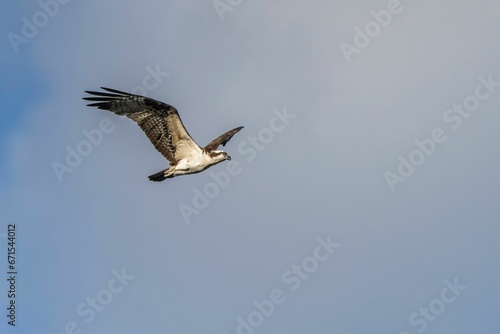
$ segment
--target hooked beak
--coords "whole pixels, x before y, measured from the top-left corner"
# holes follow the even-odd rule
[[[228,154],[226,160],[232,161],[231,160],[231,158]]]

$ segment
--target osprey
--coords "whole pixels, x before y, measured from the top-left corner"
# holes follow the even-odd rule
[[[176,109],[172,106],[154,99],[108,88],[100,87],[108,92],[84,91],[95,96],[82,98],[89,101],[98,101],[87,105],[112,112],[118,115],[124,115],[136,122],[145,133],[155,147],[170,163],[171,167],[149,176],[149,180],[157,182],[180,175],[198,173],[214,165],[232,158],[225,152],[217,149],[220,145],[224,146],[243,126],[235,128],[221,135],[202,148],[193,140],[185,128]]]

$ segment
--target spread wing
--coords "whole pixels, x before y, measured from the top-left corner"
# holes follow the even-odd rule
[[[202,149],[207,152],[208,152],[216,150],[220,145],[225,146],[228,141],[238,132],[244,127],[242,126],[241,126],[228,131],[220,136],[213,140]]]
[[[86,97],[83,99],[95,102],[87,105],[112,112],[119,115],[124,115],[133,120],[140,126],[155,147],[169,162],[172,166],[176,165],[179,160],[189,157],[194,152],[201,153],[201,149],[193,140],[185,128],[176,109],[172,106],[162,102],[143,96],[128,93],[108,88],[100,87],[107,92],[86,91],[86,93],[94,95],[93,97]]]

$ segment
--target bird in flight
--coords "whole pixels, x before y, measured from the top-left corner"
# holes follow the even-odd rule
[[[199,173],[212,166],[226,160],[232,160],[226,152],[217,149],[220,145],[224,146],[243,126],[238,127],[228,131],[213,140],[202,148],[193,140],[185,128],[175,107],[153,99],[108,88],[100,87],[107,92],[88,91],[84,92],[95,96],[89,97],[84,97],[85,100],[92,101],[88,106],[110,111],[118,115],[124,115],[136,122],[145,133],[154,146],[170,163],[170,167],[149,176],[149,180],[158,182],[175,176]]]

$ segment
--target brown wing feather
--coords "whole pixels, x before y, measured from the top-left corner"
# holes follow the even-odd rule
[[[83,99],[95,102],[87,105],[114,112],[119,115],[124,115],[133,120],[140,126],[157,150],[169,161],[170,165],[176,165],[178,161],[184,158],[192,150],[202,150],[193,140],[183,125],[176,109],[172,106],[162,102],[143,96],[128,93],[108,88],[100,87],[111,93],[90,91],[85,92],[94,95],[94,97],[86,97]]]
[[[243,128],[243,126],[241,126],[230,130],[213,140],[202,149],[207,152],[208,152],[216,150],[220,145],[225,146],[225,145],[233,136]]]

